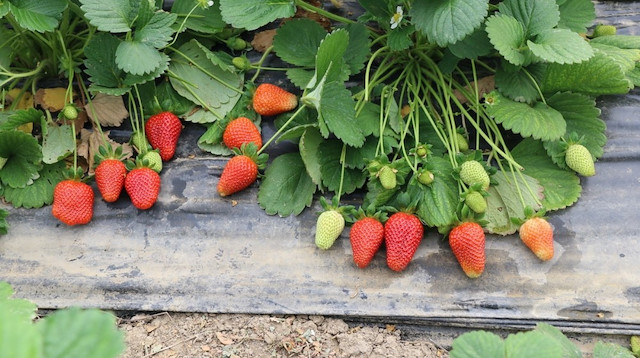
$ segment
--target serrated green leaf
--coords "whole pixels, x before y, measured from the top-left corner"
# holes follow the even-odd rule
[[[312,109],[308,107],[303,107],[293,120],[289,122],[288,127],[301,126],[311,124],[317,124],[317,113]],[[295,113],[296,112],[287,112],[282,114],[278,115],[274,121],[274,125],[279,129],[287,122],[288,122]]]
[[[313,79],[314,75],[314,71],[297,68],[291,68],[286,71],[287,78],[296,86],[301,89],[307,88],[309,82]]]
[[[116,88],[121,87],[123,92],[119,94],[125,93],[128,88],[122,88],[122,83],[123,71],[117,66],[115,61],[116,57],[116,51],[119,45],[122,41],[113,35],[105,33],[97,33],[85,47],[84,53],[86,57],[84,63],[86,67],[85,71],[88,75],[93,87],[101,89],[104,88]]]
[[[530,38],[531,36],[539,34],[555,27],[558,23],[560,19],[560,15],[559,8],[555,0],[538,0],[534,1],[526,0],[505,0],[499,4],[499,10],[501,14],[510,16],[518,20],[522,25],[524,29],[525,37]]]
[[[539,33],[535,39],[527,42],[529,48],[534,55],[547,62],[562,64],[578,63],[586,60],[593,56],[593,48],[581,36],[576,33],[566,29],[549,29]]]
[[[92,25],[97,27],[101,31],[116,33],[130,32],[132,25],[140,5],[140,1],[134,0],[117,0],[106,2],[102,0],[80,0],[81,8]]]
[[[64,161],[51,164],[45,164],[38,173],[39,177],[33,181],[33,183],[23,188],[17,188],[5,187],[4,194],[4,199],[15,207],[23,207],[28,209],[33,208],[39,208],[52,203],[55,185],[59,182],[64,179],[64,171],[66,168]]]
[[[264,177],[261,183],[258,195],[258,202],[268,215],[273,215],[277,214],[283,217],[300,214],[305,208],[310,206],[312,202],[316,187],[311,178],[307,173],[304,163],[299,153],[294,152],[281,155],[275,158],[266,170]]]
[[[248,30],[254,30],[277,19],[292,17],[295,13],[296,8],[293,0],[220,0],[220,7],[222,15],[224,21],[236,28],[244,28]]]
[[[19,313],[6,309],[0,308],[0,357],[25,358],[39,358],[43,357],[42,341],[42,337],[36,328],[32,323],[30,319],[24,319]]]
[[[458,190],[458,184],[453,175],[453,168],[448,160],[440,157],[434,157],[429,160],[429,169],[434,175],[434,180],[431,184],[427,186],[419,184],[410,185],[408,189],[409,194],[420,199],[418,204],[416,213],[428,226],[437,227],[442,227],[447,226],[454,222],[456,218],[456,207],[459,201]]]
[[[15,292],[9,283],[0,281],[0,310],[10,311],[17,314],[20,319],[26,321],[32,321],[36,316],[37,307],[35,303],[24,299],[17,299],[12,297]],[[0,220],[3,220],[9,212],[0,208]]]
[[[551,325],[544,323],[537,323],[535,330],[543,334],[547,339],[552,340],[556,342],[562,347],[563,351],[562,358],[580,358],[583,356],[579,348],[570,340],[557,328]]]
[[[582,188],[580,185],[580,179],[574,173],[560,168],[554,164],[547,154],[541,142],[527,138],[514,147],[511,152],[512,156],[519,164],[525,168],[523,173],[537,179],[540,184],[544,189],[543,207],[548,211],[563,209],[575,203],[580,196]]]
[[[299,152],[304,163],[307,173],[316,185],[322,185],[322,176],[321,163],[318,154],[319,148],[324,139],[317,128],[309,128],[302,135],[299,142]]]
[[[529,206],[535,211],[541,208],[539,203],[543,198],[543,192],[544,188],[540,186],[537,180],[527,175],[520,176],[516,174],[515,178],[510,172],[499,171],[492,176],[497,185],[493,185],[488,189],[489,195],[487,198],[487,208],[484,218],[488,223],[485,227],[490,233],[504,235],[514,234],[517,230],[518,226],[511,222],[511,218],[516,218],[525,219],[525,207]]]
[[[489,96],[493,99],[492,103],[486,105],[486,112],[505,128],[520,134],[524,137],[531,136],[536,139],[551,140],[559,139],[566,132],[566,122],[560,113],[546,104],[541,102],[537,102],[532,105],[513,101],[503,96],[498,91],[493,91]]]
[[[484,26],[482,26],[463,39],[450,45],[449,49],[456,57],[460,58],[475,59],[481,56],[489,55],[493,48],[488,36],[487,32]]]
[[[218,65],[219,56],[213,63],[210,51],[201,46],[196,40],[192,40],[179,48],[180,53],[188,57],[188,59],[177,53],[173,54],[169,69],[176,76],[171,76],[170,81],[175,90],[182,96],[199,105],[205,105],[215,111],[214,115],[219,118],[223,118],[227,113],[233,109],[242,95],[243,77],[241,73],[230,72]]]
[[[509,335],[504,341],[506,357],[531,358],[547,357],[550,358],[563,358],[563,352],[562,345],[553,340],[549,340],[544,334],[538,331],[534,330],[535,331],[521,332]]]
[[[24,124],[31,123],[39,123],[43,119],[44,115],[42,112],[37,110],[33,108],[23,110],[13,111],[0,112],[0,131],[6,131],[15,129],[20,126]]]
[[[69,309],[59,310],[49,315],[44,319],[39,321],[36,325],[43,337],[44,355],[49,358],[59,358],[87,356],[94,358],[116,358],[125,350],[124,333],[117,329],[116,318],[113,314],[96,309],[89,309],[71,308]]]
[[[355,101],[352,99],[351,94],[341,83],[335,82],[331,82],[324,85],[318,110],[319,114],[319,121],[324,122],[332,133],[338,138],[348,145],[355,147],[359,147],[364,144],[365,138],[355,118]]]
[[[49,164],[55,163],[63,159],[73,153],[76,145],[75,140],[75,133],[70,125],[64,125],[48,124],[46,134],[43,138],[42,148],[43,160],[44,163]]]
[[[486,21],[486,31],[490,41],[499,53],[509,62],[517,66],[528,65],[531,61],[531,55],[524,46],[526,40],[524,28],[520,22],[513,17],[500,14],[489,17]]]
[[[536,83],[542,82],[546,68],[543,64],[532,64],[524,68],[514,66],[504,60],[501,65],[497,70],[495,74],[495,84],[497,89],[505,96],[515,101],[520,102],[532,103],[541,98]]]
[[[0,209],[0,235],[4,235],[8,233],[8,224],[6,220],[6,218],[8,215],[8,211],[3,209]],[[3,190],[1,185],[0,187],[0,197],[4,196],[3,195]]]
[[[0,157],[8,159],[0,171],[0,180],[3,185],[13,188],[23,188],[31,183],[39,176],[38,172],[42,167],[42,153],[41,148],[36,139],[32,136],[26,133],[19,131],[8,131],[4,132],[0,132]],[[7,189],[5,187],[5,196]]]
[[[413,3],[409,13],[412,22],[418,30],[427,35],[430,42],[434,42],[443,47],[456,42],[464,38],[480,26],[487,15],[489,0],[443,0],[441,1],[418,1]]]
[[[323,185],[327,187],[330,191],[337,193],[339,189],[342,169],[342,165],[340,161],[343,144],[340,140],[330,139],[322,142],[319,147],[318,156],[320,158],[321,174]],[[351,193],[364,185],[366,179],[366,175],[362,170],[345,168],[344,173],[344,180],[342,188],[342,193],[347,194]]]
[[[8,14],[11,8],[11,4],[9,1],[5,1],[1,3],[0,4],[0,18],[3,17]]]
[[[344,28],[348,31],[349,37],[349,42],[344,57],[345,62],[349,69],[350,75],[356,75],[362,70],[370,52],[370,41],[368,31],[364,25],[359,23],[355,23],[353,24],[347,24]]]
[[[544,92],[552,94],[558,92],[570,91],[577,92],[596,97],[601,95],[610,94],[624,94],[629,91],[631,84],[621,67],[605,54],[597,51],[589,60],[575,64],[549,64],[542,84],[542,88]]]
[[[118,46],[116,50],[116,65],[125,72],[137,75],[142,75],[153,72],[153,71],[162,66],[166,66],[169,61],[169,57],[165,54],[159,51],[150,45],[137,41],[123,41]]]
[[[347,80],[349,75],[348,70],[344,61],[344,55],[349,43],[349,35],[346,30],[340,29],[327,35],[323,40],[318,48],[315,65],[315,71],[314,76],[307,86],[307,88],[315,88],[323,81],[327,82],[338,81],[343,82]]]
[[[9,2],[11,11],[17,22],[24,28],[28,30],[40,32],[49,32],[55,30],[62,16],[62,12],[66,9],[68,3],[64,0],[53,0],[49,1],[29,0],[13,0]]]
[[[625,348],[616,344],[612,343],[605,343],[600,341],[595,344],[593,351],[593,358],[632,358],[636,357],[632,352]]]
[[[588,27],[592,25],[596,17],[595,6],[591,0],[567,0],[560,4],[559,3],[560,19],[558,25],[559,28],[565,28],[578,33],[586,33]]]
[[[563,93],[558,93],[548,99],[547,103],[562,114],[567,124],[567,134],[575,133],[582,138],[581,144],[587,148],[594,158],[600,158],[603,154],[603,149],[607,139],[605,131],[606,129],[606,124],[600,117],[601,112],[593,98],[581,94],[565,92]],[[543,143],[547,152],[554,162],[562,168],[567,168],[564,154],[566,147],[562,141],[549,141]]]
[[[625,73],[635,68],[637,62],[640,61],[640,49],[622,49],[618,47],[610,45],[599,43],[592,43],[591,45],[596,51],[600,51],[602,52],[611,58],[611,60],[619,64]]]
[[[366,102],[363,107],[357,115],[356,118],[358,125],[361,129],[364,136],[368,136],[373,135],[379,138],[380,134],[380,112],[381,110],[380,105],[370,102]]]
[[[640,86],[640,62],[638,62],[634,67],[634,68],[626,72],[626,76],[629,81],[634,85],[632,86]]]
[[[368,161],[373,160],[376,156],[376,151],[378,143],[378,137],[370,136],[366,138],[364,145],[358,148],[350,147],[348,145],[345,156],[345,161],[347,168],[354,168],[363,169],[366,165]]]
[[[610,35],[608,36],[602,36],[591,39],[589,43],[596,44],[603,44],[613,46],[624,49],[640,49],[640,35]]]
[[[479,330],[465,333],[456,338],[452,343],[452,349],[449,354],[451,358],[501,358],[505,357],[504,352],[504,342],[498,335],[488,332]]]
[[[305,124],[303,125],[293,126],[289,125],[285,131],[279,136],[275,142],[279,143],[283,141],[290,141],[296,143],[299,141],[300,137],[304,134],[307,129],[312,128],[317,128],[317,124]]]
[[[391,51],[402,51],[407,49],[414,44],[410,36],[417,31],[413,25],[408,25],[399,27],[388,32],[387,43]]]
[[[386,0],[358,0],[358,2],[363,8],[374,16],[384,21],[388,21],[392,14],[391,13],[388,8]]]
[[[214,34],[220,32],[227,25],[222,19],[220,8],[220,5],[218,1],[214,1],[213,5],[205,8],[199,6],[194,9],[190,17],[186,19],[185,26],[187,28],[199,32],[207,34]],[[193,8],[194,4],[194,0],[175,0],[171,8],[171,12],[182,16],[188,14]],[[183,19],[178,22],[182,24]]]
[[[273,40],[273,49],[278,56],[284,61],[297,66],[305,66],[310,67],[315,65],[317,51],[322,41],[327,35],[326,30],[318,23],[309,19],[292,19],[294,20],[288,21],[277,30]]]
[[[142,28],[136,29],[134,36],[134,40],[148,45],[158,49],[160,49],[167,45],[171,41],[174,30],[171,27],[177,19],[177,15],[163,11],[156,11],[149,21]]]

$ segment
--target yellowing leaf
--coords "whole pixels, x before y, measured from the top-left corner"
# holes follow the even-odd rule
[[[94,121],[98,121],[103,126],[109,126],[116,127],[121,125],[124,119],[128,117],[129,113],[125,107],[121,96],[114,96],[101,93],[98,93],[91,102],[91,104],[87,105],[85,109],[89,117]]]
[[[31,93],[27,91],[20,98],[18,103],[14,109],[26,109],[34,107],[34,101],[33,97]],[[14,88],[7,93],[7,98],[12,101],[17,98],[20,94],[21,90],[20,88]]]
[[[40,89],[36,92],[35,99],[35,103],[44,109],[54,112],[57,112],[63,109],[66,103],[65,99],[66,95],[66,88],[47,88],[45,89]]]

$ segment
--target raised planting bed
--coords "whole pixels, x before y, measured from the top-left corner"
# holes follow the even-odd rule
[[[587,332],[640,334],[640,248],[637,243],[640,206],[640,92],[634,88],[628,94],[599,96],[596,103],[607,129],[603,155],[595,162],[596,176],[579,177],[579,200],[568,208],[549,211],[547,216],[554,229],[554,257],[542,263],[520,240],[518,234],[486,236],[486,264],[483,274],[472,280],[464,274],[447,241],[434,227],[425,227],[425,235],[410,263],[401,273],[388,269],[384,248],[376,254],[369,266],[362,270],[354,265],[348,226],[329,250],[319,250],[314,242],[318,212],[322,211],[316,191],[313,203],[296,216],[267,215],[258,202],[259,183],[229,197],[221,197],[215,190],[228,157],[211,155],[197,145],[206,128],[200,124],[185,121],[175,157],[163,164],[161,189],[156,203],[148,210],[135,209],[126,193],[110,204],[96,197],[92,221],[86,225],[67,226],[52,216],[51,206],[34,209],[17,208],[3,203],[0,207],[8,211],[8,234],[0,236],[0,281],[10,282],[18,296],[32,300],[42,309],[79,306],[118,310],[307,314],[396,319],[400,321],[427,322],[474,327],[501,325],[529,325],[542,321]],[[617,26],[618,34],[633,35],[639,32],[640,2],[595,2],[598,22]],[[268,80],[297,91],[283,76],[269,73],[257,78],[256,84]],[[272,145],[266,152],[273,158],[298,146],[285,142]],[[359,206],[365,194],[359,190],[341,197],[341,204]],[[264,120],[263,140],[275,132],[272,122]],[[131,134],[129,126],[111,132],[126,139]],[[273,54],[263,64],[280,64]],[[249,59],[261,58],[259,54],[249,52]],[[357,5],[347,2],[344,12]]]

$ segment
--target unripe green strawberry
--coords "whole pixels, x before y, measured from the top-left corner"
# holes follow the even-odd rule
[[[458,145],[458,148],[460,152],[464,152],[468,150],[469,148],[468,142],[466,138],[461,134],[457,132],[455,137]]]
[[[482,227],[478,224],[474,222],[464,222],[451,230],[449,234],[449,244],[454,254],[462,269],[469,278],[476,278],[480,276],[484,270],[486,258],[485,253],[485,235]]]
[[[0,157],[0,170],[2,169],[8,160],[8,158]]]
[[[378,177],[383,188],[388,190],[396,188],[397,180],[396,175],[393,169],[389,166],[386,165],[382,167],[378,173]]]
[[[144,133],[140,131],[133,132],[133,133],[131,137],[130,142],[134,147],[139,154],[150,147],[149,143]]]
[[[87,184],[75,179],[69,179],[59,182],[54,189],[52,209],[52,215],[62,222],[70,226],[86,224],[90,222],[93,215],[94,193],[91,187]]]
[[[424,232],[424,228],[419,218],[415,215],[403,212],[396,212],[387,221],[384,226],[385,231],[384,234],[387,253],[387,264],[390,269],[399,272],[404,270],[410,263],[423,237]]]
[[[465,198],[465,203],[470,209],[476,213],[480,214],[485,212],[487,208],[487,204],[486,200],[482,194],[476,191],[470,191]]]
[[[421,145],[416,148],[416,155],[421,158],[426,157],[429,152],[427,147],[425,145]]]
[[[325,250],[329,249],[340,235],[344,229],[345,225],[345,220],[342,214],[335,210],[328,210],[321,213],[317,219],[315,237],[315,243],[318,248]]]
[[[474,160],[470,160],[463,163],[460,168],[460,177],[462,181],[466,184],[470,186],[477,183],[481,184],[483,190],[488,190],[490,183],[490,179],[488,174],[482,165],[482,164]]]
[[[234,57],[232,60],[232,64],[238,69],[244,71],[244,70],[248,70],[251,68],[251,64],[249,60],[245,57]]]
[[[163,166],[163,162],[161,157],[158,151],[154,150],[150,151],[148,151],[142,158],[142,159],[147,161],[147,163],[148,167],[154,170],[155,172],[160,173],[162,170]]]
[[[594,38],[602,36],[606,36],[615,35],[617,31],[615,26],[611,25],[608,25],[598,24],[594,29],[592,36]]]
[[[434,180],[434,175],[431,171],[427,170],[423,170],[423,171],[419,173],[418,180],[421,184],[427,185],[431,184]]]
[[[548,261],[554,256],[553,235],[553,229],[549,223],[549,222],[542,218],[538,217],[533,217],[524,222],[520,227],[519,231],[519,235],[524,244],[542,261]]]
[[[65,118],[69,120],[73,120],[77,119],[78,115],[78,111],[76,107],[72,104],[66,104],[62,111],[62,114]]]
[[[567,165],[578,174],[586,177],[595,175],[595,168],[593,159],[590,153],[587,148],[580,144],[571,144],[568,148],[565,155],[565,160]]]

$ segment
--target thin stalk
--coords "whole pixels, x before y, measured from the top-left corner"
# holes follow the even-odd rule
[[[229,84],[225,82],[217,76],[201,66],[188,56],[175,48],[171,47],[170,49],[188,61],[192,65],[211,78],[219,82],[224,86],[234,91],[234,92],[242,94],[244,92]]]
[[[294,113],[274,134],[258,151],[257,154],[259,155],[279,136],[294,119],[301,113],[304,108],[306,108],[306,105],[302,104]]]
[[[258,67],[253,77],[252,77],[250,82],[255,82],[260,72],[262,64],[266,59],[269,54],[273,51],[273,46],[271,46],[267,48],[260,59],[257,63]]]
[[[345,169],[346,163],[345,165],[346,159],[346,144],[343,143],[340,160],[341,166],[341,172],[339,188],[337,194],[337,200],[339,203],[341,196],[341,194],[343,189],[344,177]]]
[[[329,19],[335,21],[348,24],[356,23],[356,21],[343,17],[320,8],[314,6],[302,0],[295,0],[295,5],[301,8],[310,12],[316,13]]]

